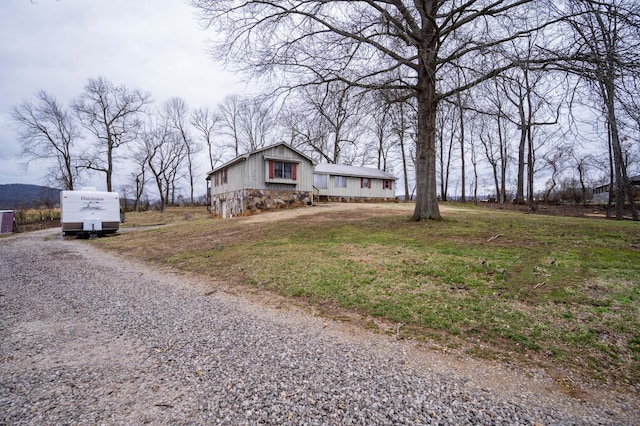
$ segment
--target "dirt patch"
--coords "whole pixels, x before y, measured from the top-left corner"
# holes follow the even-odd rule
[[[348,219],[364,218],[393,213],[406,213],[410,218],[415,208],[415,203],[411,202],[394,203],[338,203],[316,204],[312,206],[294,209],[267,211],[245,219],[251,223],[256,223],[277,220],[287,220],[292,218],[313,216],[319,213],[330,213]],[[439,207],[444,217],[448,211],[463,209],[500,210],[518,212],[525,214],[534,214],[569,217],[580,217],[606,219],[607,211],[605,206],[586,206],[578,204],[538,204],[533,212],[528,206],[506,203],[502,208],[496,203],[474,203],[440,202]],[[310,219],[319,222],[329,220],[331,217],[323,216]]]
[[[247,223],[259,223],[279,221],[284,221],[303,217],[307,220],[313,222],[322,222],[331,221],[333,217],[338,216],[342,219],[351,220],[365,219],[370,217],[387,215],[391,213],[396,214],[406,212],[409,216],[415,207],[413,203],[399,203],[377,204],[353,203],[329,203],[327,204],[316,204],[312,206],[291,209],[267,211],[256,215],[244,218],[237,218]]]

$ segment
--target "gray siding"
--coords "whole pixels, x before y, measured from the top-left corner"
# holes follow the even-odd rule
[[[245,182],[244,165],[246,161],[241,161],[225,168],[218,172],[218,179],[217,184],[213,177],[211,181],[211,195],[216,195],[239,190],[245,187]],[[226,172],[227,178],[226,183],[222,182],[221,174]]]
[[[333,175],[328,175],[326,189],[318,189],[318,194],[321,196],[344,197],[373,198],[395,198],[395,181],[393,181],[391,189],[383,189],[383,180],[372,178],[371,181],[371,188],[361,188],[361,178],[357,177],[346,177],[347,184],[346,188],[339,187],[337,188],[334,186],[335,180]]]
[[[246,189],[269,190],[313,191],[313,163],[308,159],[303,157],[283,144],[279,144],[263,150],[258,151],[230,162],[228,166],[220,168],[211,178],[211,195],[213,196]],[[295,179],[269,179],[269,160],[293,162],[297,165]],[[227,175],[227,183],[222,183],[220,177],[224,170]],[[216,173],[218,177],[216,186]]]

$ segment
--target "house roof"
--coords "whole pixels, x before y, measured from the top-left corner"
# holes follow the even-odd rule
[[[391,180],[398,180],[395,176],[390,173],[374,168],[342,165],[322,163],[315,165],[314,174],[321,174],[345,176],[360,177],[380,179]]]
[[[310,157],[294,148],[288,144],[284,142],[280,142],[275,144],[264,147],[241,155],[215,168],[207,173],[207,180],[210,180],[212,174],[222,169],[226,168],[242,161],[246,160],[251,156],[257,154],[261,152],[278,146],[283,145],[292,151],[296,153],[302,157],[308,160],[313,164],[316,164]]]
[[[640,175],[638,175],[634,176],[628,177],[628,180],[631,185],[640,185]],[[607,188],[611,185],[610,184],[609,182],[606,183],[595,187],[595,189]]]

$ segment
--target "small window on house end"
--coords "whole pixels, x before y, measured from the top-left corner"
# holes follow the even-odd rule
[[[390,180],[383,180],[383,189],[387,189],[391,190],[392,188],[392,181]]]

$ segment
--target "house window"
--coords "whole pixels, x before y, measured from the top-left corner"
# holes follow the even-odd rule
[[[334,176],[334,188],[346,188],[347,186],[347,178],[344,176]]]
[[[361,188],[366,188],[370,189],[371,187],[371,179],[367,178],[361,178]]]
[[[314,186],[319,189],[327,189],[328,179],[327,180],[327,175],[321,174],[314,174],[313,176],[314,182]]]
[[[383,180],[383,189],[386,189],[391,190],[392,188],[392,180]]]
[[[227,177],[228,173],[227,169],[224,169],[214,173],[213,178],[215,188],[216,187],[228,183]]]
[[[280,179],[297,180],[297,164],[289,162],[281,161],[269,160],[269,179]]]
[[[288,163],[277,161],[275,162],[274,163],[274,178],[276,178],[291,179],[292,165],[291,163]]]

